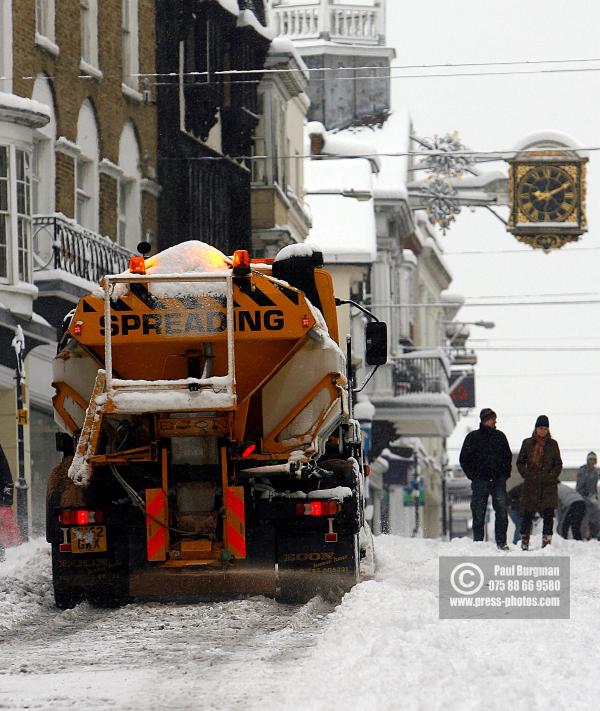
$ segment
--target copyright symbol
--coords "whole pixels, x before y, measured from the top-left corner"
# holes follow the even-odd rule
[[[450,575],[450,582],[456,593],[463,595],[475,595],[483,586],[485,581],[485,577],[481,568],[477,564],[466,562],[455,566]]]

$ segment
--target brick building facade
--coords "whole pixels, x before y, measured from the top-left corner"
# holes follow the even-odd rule
[[[143,238],[156,242],[159,187],[156,181],[157,127],[155,65],[155,0],[0,0],[0,441],[8,457],[14,478],[23,470],[28,484],[33,532],[42,532],[44,516],[45,481],[55,458],[51,361],[56,349],[55,329],[81,296],[104,274],[125,270],[129,254]],[[30,416],[25,432],[25,463],[18,465],[14,381],[15,354],[10,345],[18,324],[22,327],[26,342],[27,406]]]

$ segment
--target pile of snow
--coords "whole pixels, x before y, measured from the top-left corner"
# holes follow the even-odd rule
[[[186,282],[181,279],[189,275],[229,273],[230,261],[221,251],[209,244],[195,240],[190,240],[173,246],[151,257],[146,260],[146,274],[179,277],[177,283],[161,282],[149,284],[149,291],[156,296],[170,297],[190,295],[199,295],[222,296],[225,292],[224,282]],[[124,296],[128,290],[128,284],[116,284],[112,295],[116,298]],[[130,271],[128,270],[116,276],[130,276]],[[103,290],[97,290],[96,295],[103,298]]]
[[[229,268],[229,260],[220,250],[206,243],[195,240],[191,240],[173,246],[149,258],[146,262],[146,274],[160,274],[183,273],[189,274],[211,272],[227,272]]]
[[[313,254],[323,252],[317,244],[304,242],[302,243],[290,244],[281,249],[276,256],[274,262],[277,262],[294,257],[311,257]]]
[[[571,559],[571,620],[440,620],[438,613],[438,560],[440,556],[498,556],[494,544],[458,539],[449,543],[432,540],[381,536],[376,538],[377,579],[357,585],[327,619],[325,629],[307,656],[288,671],[282,708],[293,708],[302,682],[310,678],[311,694],[302,698],[305,711],[324,709],[323,699],[334,699],[338,708],[425,711],[488,711],[589,708],[597,705],[597,621],[600,615],[600,544],[553,539],[551,548],[535,551],[536,556],[568,555]],[[501,561],[511,563],[511,553]]]
[[[0,563],[0,633],[8,632],[38,615],[40,611],[49,610],[55,606],[51,580],[50,557],[50,548],[44,539],[36,539],[21,545],[6,549],[6,559]]]

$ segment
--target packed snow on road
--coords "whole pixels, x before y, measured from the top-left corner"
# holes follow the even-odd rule
[[[475,544],[465,539],[446,542],[385,536],[376,539],[377,577],[356,586],[337,607],[317,597],[304,606],[284,606],[264,597],[199,604],[130,604],[119,609],[103,610],[84,604],[62,612],[53,607],[49,546],[40,539],[9,550],[0,572],[0,709],[63,709],[84,703],[87,708],[112,709],[328,709],[399,709],[459,711],[592,708],[597,706],[598,620],[600,616],[600,546],[595,542],[584,543],[559,539],[537,556],[565,555],[571,557],[571,620],[438,620],[438,556],[499,555],[491,543]],[[508,563],[517,550],[499,558]]]

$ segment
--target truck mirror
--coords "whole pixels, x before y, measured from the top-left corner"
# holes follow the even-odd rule
[[[369,322],[366,327],[366,347],[365,360],[368,365],[384,365],[387,361],[387,324],[383,322]]]

